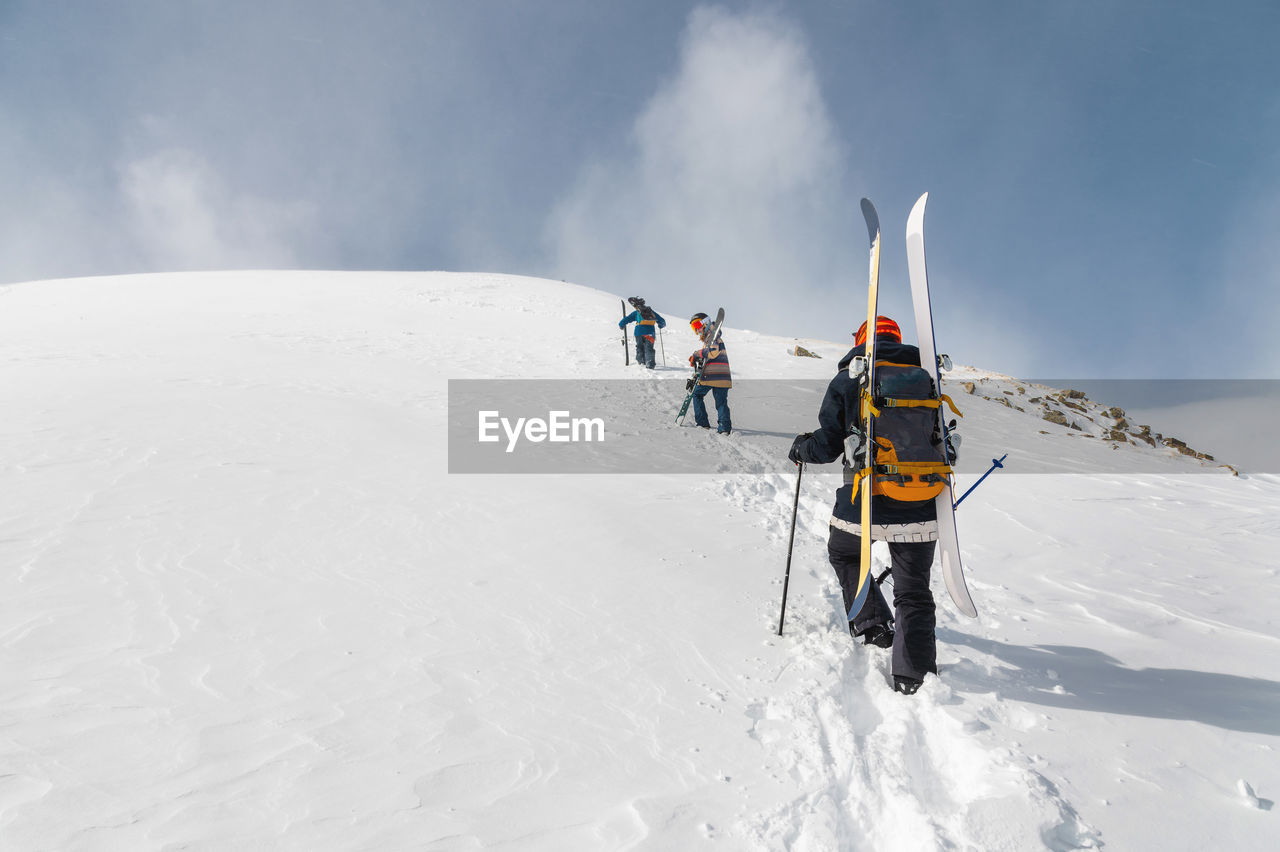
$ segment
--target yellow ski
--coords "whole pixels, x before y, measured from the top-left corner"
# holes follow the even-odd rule
[[[871,570],[872,520],[871,506],[874,457],[873,453],[874,439],[871,405],[874,386],[876,329],[878,312],[878,281],[880,261],[880,226],[877,211],[870,200],[862,198],[861,207],[866,223],[870,242],[868,307],[865,353],[865,370],[861,404],[859,410],[865,445],[865,452],[855,492],[860,494],[861,504],[861,547],[857,593],[847,617],[852,622],[869,594],[869,579]]]

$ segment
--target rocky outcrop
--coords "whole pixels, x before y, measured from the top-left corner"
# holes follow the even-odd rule
[[[1165,437],[1148,426],[1131,424],[1124,409],[1117,406],[1104,406],[1090,400],[1084,392],[1074,389],[1056,390],[1033,384],[1029,386],[1032,390],[1007,377],[981,377],[975,381],[965,381],[961,385],[966,393],[1021,411],[1022,407],[1011,402],[1010,398],[1023,397],[1029,405],[1039,406],[1039,413],[1043,421],[1081,433],[1081,437],[1092,437],[1112,442],[1118,446],[1122,444],[1144,444],[1153,448],[1165,447],[1192,458],[1204,461],[1215,461],[1212,455],[1195,450],[1179,439]]]

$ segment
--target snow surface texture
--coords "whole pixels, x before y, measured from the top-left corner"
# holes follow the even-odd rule
[[[0,666],[0,847],[9,850],[152,849],[774,849],[778,850],[1275,849],[1280,732],[1276,560],[1280,547],[1280,479],[1232,476],[1166,448],[1111,443],[950,387],[964,413],[965,453],[1010,458],[958,511],[977,621],[957,616],[937,579],[941,674],[910,699],[890,692],[886,652],[852,644],[824,547],[836,469],[805,472],[785,634],[776,637],[794,475],[451,476],[446,473],[446,379],[495,377],[635,378],[637,394],[615,399],[621,414],[689,455],[774,460],[817,413],[734,408],[736,433],[727,438],[671,423],[674,412],[649,410],[645,382],[683,381],[694,337],[675,316],[664,340],[669,369],[650,373],[621,364],[618,296],[560,283],[489,274],[225,273],[42,282],[0,288]],[[846,345],[778,338],[736,329],[726,307],[734,378],[828,378]],[[1113,460],[1115,472],[1084,476],[1042,474],[1085,445]],[[967,368],[956,378],[999,386],[1006,378]],[[964,357],[940,325],[941,350]],[[822,360],[787,356],[797,341]]]

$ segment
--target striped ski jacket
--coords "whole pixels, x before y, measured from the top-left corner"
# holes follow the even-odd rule
[[[716,340],[693,355],[691,360],[698,361],[705,361],[705,367],[700,384],[710,387],[732,388],[731,372],[726,349],[723,341],[718,334]]]

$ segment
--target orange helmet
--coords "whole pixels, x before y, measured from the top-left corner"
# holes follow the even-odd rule
[[[896,342],[902,342],[901,330],[895,321],[882,315],[877,317],[875,334],[877,339],[887,337]],[[855,345],[863,345],[866,341],[866,333],[867,323],[863,322],[855,334]]]

